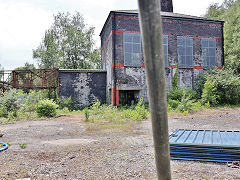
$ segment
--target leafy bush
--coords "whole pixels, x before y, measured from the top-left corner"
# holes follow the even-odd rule
[[[60,107],[60,109],[67,108],[68,108],[69,111],[78,110],[79,108],[76,103],[76,102],[72,97],[64,98],[59,97],[58,99],[58,103]]]
[[[28,94],[23,93],[22,90],[17,90],[20,92],[18,98],[18,103],[20,107],[20,111],[23,112],[32,112],[36,111],[37,106],[39,101],[44,100],[42,99],[47,99],[48,95],[48,92],[45,90],[38,91],[34,90],[30,90]]]
[[[4,106],[0,106],[0,117],[7,117],[8,115],[8,113],[5,107]]]
[[[210,105],[215,106],[217,104],[217,100],[218,96],[216,94],[216,87],[213,85],[215,85],[215,81],[207,80],[204,85],[204,86],[202,94],[202,100],[201,98],[202,104],[204,104],[209,103]]]
[[[141,98],[135,107],[133,111],[134,112],[132,118],[135,120],[142,120],[146,119],[149,113],[147,109],[146,110],[144,103],[143,105],[143,101]]]
[[[173,110],[178,112],[185,113],[191,112],[194,108],[195,106],[196,108],[195,103],[196,100],[195,99],[191,99],[193,98],[191,94],[186,94],[187,91],[186,90],[182,90],[183,94],[181,94],[181,98],[180,100],[178,99],[170,99],[169,97],[168,102],[168,106],[169,110]]]
[[[18,115],[16,114],[18,107],[18,101],[17,103],[18,97],[18,93],[16,89],[11,89],[11,90],[4,93],[4,96],[1,96],[0,99],[0,117],[7,117],[10,112],[14,112],[13,113],[14,116]]]
[[[179,103],[176,109],[176,111],[183,113],[187,113],[192,111],[193,109],[194,104],[195,100],[191,100],[191,97],[190,96],[186,96],[185,93],[182,97],[181,101],[179,101]]]
[[[46,100],[41,100],[38,104],[37,108],[37,112],[38,116],[43,117],[54,117],[56,114],[56,110],[58,107],[58,105],[52,100],[44,99]]]
[[[95,114],[99,114],[100,113],[101,115],[101,111],[102,109],[106,109],[104,108],[105,106],[106,105],[101,106],[101,102],[98,100],[96,100],[90,108],[92,113]]]
[[[198,95],[203,93],[204,85],[207,80],[211,81],[215,81],[214,87],[216,88],[216,91],[215,91],[218,98],[218,103],[221,104],[239,104],[240,102],[240,78],[239,76],[234,74],[232,71],[226,70],[221,70],[213,69],[215,70],[211,70],[206,73],[201,75],[198,80],[198,84],[197,89]]]
[[[183,113],[187,113],[192,111],[198,107],[199,107],[199,103],[196,104],[196,91],[195,91],[190,88],[186,89],[186,88],[175,87],[174,89],[170,89],[168,97],[168,109],[171,111],[175,111]]]
[[[181,101],[181,100],[184,95],[189,97],[191,99],[196,99],[196,91],[195,91],[190,88],[186,89],[183,87],[184,88],[180,88],[170,89],[168,97],[168,99]]]
[[[170,110],[174,110],[178,107],[179,103],[179,101],[177,100],[168,99],[168,107]]]

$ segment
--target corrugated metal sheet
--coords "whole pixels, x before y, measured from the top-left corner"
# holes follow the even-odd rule
[[[208,161],[226,162],[235,161],[240,161],[240,131],[236,131],[204,130],[193,130],[177,129],[169,136],[170,146],[170,154],[172,159],[180,159],[191,160]]]
[[[230,146],[235,146],[240,147],[240,131],[230,131],[210,130],[191,130],[179,129],[175,131],[170,136],[170,143],[173,144],[182,144],[201,145],[205,145],[210,146],[208,145],[219,146],[225,146],[223,147]]]

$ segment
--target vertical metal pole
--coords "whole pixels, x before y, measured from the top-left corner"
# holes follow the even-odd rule
[[[152,123],[153,135],[155,151],[155,156],[157,171],[158,179],[164,180],[171,179],[169,147],[168,123],[167,110],[167,103],[165,83],[165,71],[163,51],[162,38],[162,27],[160,11],[160,0],[138,0],[139,5],[140,21],[141,33],[143,42],[143,46],[144,58],[146,70],[147,82],[149,98],[150,107]]]

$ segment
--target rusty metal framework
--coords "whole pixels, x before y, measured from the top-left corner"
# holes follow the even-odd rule
[[[59,82],[58,69],[33,69],[29,70],[4,70],[0,71],[0,94],[5,92],[6,90],[10,88],[23,89],[55,89],[59,87]]]

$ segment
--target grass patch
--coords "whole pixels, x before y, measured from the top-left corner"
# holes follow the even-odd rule
[[[109,105],[101,105],[99,101],[97,101],[88,109],[85,108],[82,112],[85,116],[85,122],[87,122],[89,132],[90,131],[101,129],[124,128],[131,127],[130,124],[136,124],[136,123],[146,119],[149,117],[149,113],[145,106],[142,102],[142,100],[140,100],[138,104],[129,106],[120,107],[116,107]]]

